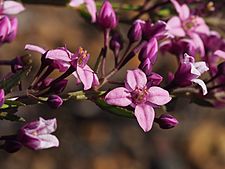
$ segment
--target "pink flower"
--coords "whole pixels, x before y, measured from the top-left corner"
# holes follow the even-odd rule
[[[71,0],[71,3],[70,1],[69,6],[73,7],[77,7],[83,4],[85,4],[87,9],[90,14],[92,18],[92,21],[93,23],[96,22],[96,10],[97,12],[95,1],[93,0]]]
[[[167,28],[170,34],[171,34],[178,37],[184,37],[187,35],[192,38],[200,50],[202,56],[204,56],[204,46],[202,41],[200,37],[199,38],[199,34],[209,34],[209,29],[204,20],[204,19],[198,16],[192,15],[190,14],[190,10],[186,4],[181,5],[175,0],[171,0],[179,16],[175,16],[170,19],[167,23]]]
[[[74,77],[76,78],[78,83],[82,82],[84,86],[84,90],[87,90],[94,86],[95,86],[99,85],[99,81],[97,76],[93,70],[87,65],[87,63],[90,57],[90,55],[87,51],[80,47],[75,53],[71,53],[70,51],[65,48],[59,48],[46,51],[42,48],[34,45],[26,45],[25,48],[26,49],[39,52],[40,53],[45,55],[46,59],[54,60],[57,65],[58,63],[59,70],[63,70],[68,68],[70,64],[72,66],[73,66],[75,70],[73,73]]]
[[[124,107],[130,105],[135,109],[134,115],[135,115],[138,122],[141,127],[145,132],[149,131],[152,127],[155,115],[154,109],[152,108],[163,105],[167,103],[172,99],[169,95],[168,91],[165,90],[159,87],[154,86],[150,87],[147,87],[147,78],[144,72],[139,69],[135,69],[137,70],[128,70],[127,75],[125,82],[125,87],[119,87],[114,89],[108,93],[105,97],[105,99],[108,104],[120,106]]]
[[[56,119],[46,120],[40,117],[38,121],[34,121],[29,123],[24,126],[19,130],[18,139],[23,145],[31,149],[36,150],[45,149],[53,147],[57,147],[59,146],[59,142],[56,136],[52,135],[51,133],[56,131],[57,126],[56,121]]]

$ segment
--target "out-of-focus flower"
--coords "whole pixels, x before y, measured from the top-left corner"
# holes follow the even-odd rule
[[[13,41],[16,37],[18,26],[18,22],[16,17],[12,15],[18,14],[24,10],[24,8],[22,4],[15,1],[3,1],[0,5],[0,44]]]
[[[107,0],[105,0],[103,3],[103,4],[97,16],[97,21],[100,25],[101,26],[105,29],[112,29],[116,27],[118,23],[115,11],[114,10],[112,7],[111,3]]]
[[[162,114],[160,117],[155,119],[155,122],[159,124],[160,128],[165,129],[169,129],[174,127],[178,125],[179,123],[176,118],[169,114]]]
[[[124,107],[130,105],[135,109],[134,115],[136,116],[138,122],[141,127],[145,132],[149,131],[152,127],[153,121],[154,121],[155,113],[153,108],[167,103],[172,99],[169,95],[168,91],[156,86],[148,87],[146,86],[147,82],[147,79],[145,73],[139,69],[135,69],[137,70],[128,70],[125,82],[125,87],[119,87],[114,89],[108,93],[105,97],[105,99],[108,104],[120,106]]]
[[[199,79],[198,79],[201,75],[203,73],[206,71],[210,70],[209,69],[204,61],[196,62],[195,61],[194,57],[187,55],[189,54],[184,54],[184,58],[182,59],[179,67],[174,76],[174,78],[171,83],[172,84],[175,86],[182,86],[180,87],[188,86],[192,84],[192,82],[196,83],[201,86],[201,87],[203,91],[203,95],[206,95],[207,93],[207,88],[203,80]]]
[[[48,98],[47,102],[50,107],[53,108],[59,108],[63,103],[63,101],[61,97],[57,95],[50,95]]]
[[[175,0],[171,0],[179,16],[175,16],[170,19],[167,23],[167,28],[169,32],[170,33],[177,37],[184,37],[187,35],[191,38],[192,38],[196,45],[198,45],[199,48],[202,56],[204,56],[204,46],[199,34],[209,34],[210,31],[203,18],[199,17],[200,16],[191,15],[189,7],[185,4],[181,5]]]
[[[127,36],[131,44],[132,43],[140,40],[142,36],[142,28],[145,23],[145,21],[139,19],[135,21],[134,22],[130,28],[128,32]]]
[[[3,89],[0,89],[0,106],[1,108],[4,103],[5,99],[5,94]]]
[[[73,7],[77,7],[83,4],[85,4],[87,9],[90,14],[92,18],[92,21],[93,23],[96,22],[96,10],[97,12],[95,1],[93,0],[71,0],[69,4],[69,6]]]
[[[55,132],[57,127],[56,120],[57,119],[44,120],[46,119],[41,118],[40,117],[38,121],[34,121],[27,124],[20,129],[18,135],[18,140],[25,146],[31,149],[36,150],[45,149],[53,147],[57,147],[59,146],[59,142],[56,136],[52,135],[51,133]]]

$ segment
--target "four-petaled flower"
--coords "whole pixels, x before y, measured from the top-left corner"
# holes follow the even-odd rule
[[[45,149],[53,147],[57,147],[59,146],[59,142],[55,135],[50,134],[54,132],[55,132],[57,127],[56,120],[57,119],[44,120],[46,119],[41,118],[40,117],[38,121],[34,121],[29,123],[24,126],[19,130],[18,139],[23,145],[31,149],[36,150]]]
[[[139,69],[135,69],[137,70],[128,70],[125,82],[125,87],[119,87],[114,89],[108,93],[105,97],[106,102],[109,104],[113,105],[122,106],[124,107],[130,105],[135,109],[134,115],[135,115],[138,122],[141,127],[145,132],[149,131],[152,127],[155,115],[154,109],[153,108],[163,105],[167,103],[172,99],[169,95],[168,91],[165,90],[159,87],[154,86],[150,87],[147,87],[147,78],[144,72]]]

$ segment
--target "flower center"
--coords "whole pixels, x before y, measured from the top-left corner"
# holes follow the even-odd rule
[[[197,18],[193,16],[186,21],[184,21],[183,26],[184,30],[188,31],[188,30],[192,29],[192,28],[197,26],[196,19]]]
[[[78,53],[78,58],[77,63],[80,67],[84,67],[86,65],[88,61],[90,56],[88,52],[82,48],[80,47],[79,46]]]
[[[133,103],[138,104],[144,103],[146,101],[146,97],[148,93],[148,92],[147,88],[136,88],[131,94]]]

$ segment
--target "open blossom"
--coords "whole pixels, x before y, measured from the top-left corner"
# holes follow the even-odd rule
[[[12,15],[18,14],[24,10],[24,8],[22,4],[15,1],[3,1],[0,5],[0,43],[4,43],[13,41],[15,38],[17,33],[18,25],[18,21],[16,17]]]
[[[119,87],[114,89],[108,93],[105,97],[105,99],[108,104],[120,106],[124,107],[130,105],[135,109],[134,115],[135,115],[138,122],[141,127],[145,132],[149,131],[152,127],[155,115],[154,108],[155,107],[163,105],[167,103],[172,99],[169,95],[168,91],[165,90],[159,87],[154,86],[148,87],[147,84],[147,78],[144,72],[139,69],[135,69],[137,70],[128,70],[125,82],[125,87]]]
[[[196,83],[201,86],[201,87],[203,91],[203,95],[206,95],[207,93],[207,88],[203,80],[199,79],[199,78],[203,72],[210,70],[209,69],[204,61],[196,62],[195,61],[194,57],[187,55],[189,54],[184,54],[184,58],[181,61],[180,65],[174,76],[174,78],[172,82],[173,85],[178,86],[182,86],[182,87],[191,85],[193,81],[195,83]]]
[[[71,53],[70,51],[65,48],[60,48],[49,50],[47,51],[40,47],[33,45],[27,45],[26,44],[25,49],[35,51],[45,55],[46,59],[49,59],[54,61],[54,63],[58,65],[59,69],[59,70],[63,70],[68,69],[72,65],[75,71],[72,73],[77,80],[78,83],[82,82],[84,86],[84,90],[87,90],[94,86],[95,86],[99,85],[99,81],[97,76],[94,72],[87,64],[88,61],[90,57],[90,55],[87,51],[80,47],[75,53]]]
[[[175,36],[180,37],[184,37],[188,35],[191,39],[192,38],[195,43],[199,48],[202,56],[204,56],[204,46],[202,41],[199,35],[202,34],[209,34],[209,29],[204,20],[204,19],[198,16],[192,15],[189,8],[186,4],[181,5],[175,0],[171,0],[179,16],[175,16],[170,19],[167,23],[167,28],[169,32]]]
[[[83,4],[85,4],[87,9],[90,14],[92,18],[92,21],[93,23],[96,22],[96,10],[97,12],[95,1],[93,0],[71,0],[71,3],[70,1],[69,6],[73,7],[77,7]]]
[[[50,134],[54,132],[55,132],[57,127],[56,120],[57,119],[44,120],[46,119],[41,118],[40,117],[38,121],[34,121],[29,123],[24,126],[19,130],[18,139],[23,145],[31,149],[36,150],[45,149],[53,147],[57,147],[59,146],[59,142],[55,135]]]

